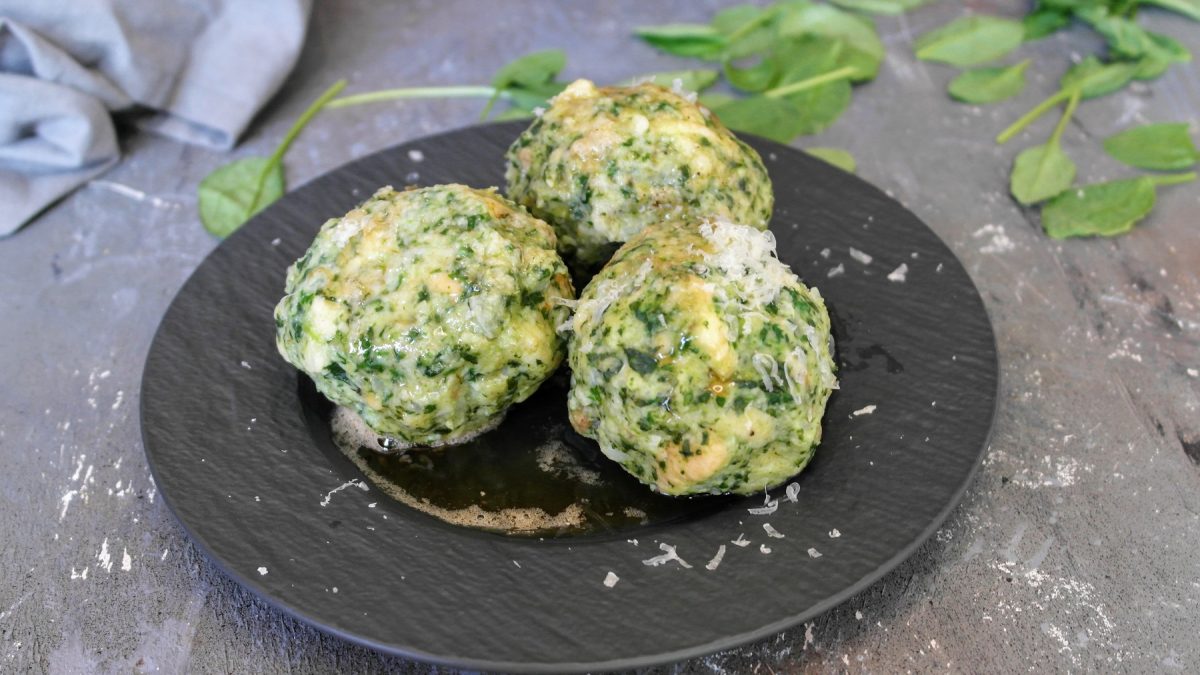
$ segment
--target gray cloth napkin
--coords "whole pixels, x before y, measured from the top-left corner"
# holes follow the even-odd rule
[[[263,104],[276,92],[296,61],[304,38],[311,0],[26,0],[0,0],[0,237],[12,233],[53,202],[114,164],[120,156],[111,114],[141,109],[153,111],[136,119],[141,128],[186,142],[221,149],[231,148]]]

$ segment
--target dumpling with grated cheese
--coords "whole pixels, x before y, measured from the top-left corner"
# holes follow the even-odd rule
[[[574,294],[565,264],[555,250],[556,237],[551,227],[491,190],[478,190],[459,185],[443,185],[399,192],[387,186],[345,216],[325,222],[306,254],[288,269],[286,295],[275,308],[277,346],[284,359],[309,375],[326,398],[355,412],[373,432],[392,439],[389,448],[459,443],[497,424],[509,406],[530,396],[563,360],[566,342],[556,330],[569,316]]]
[[[758,153],[732,134],[709,110],[694,101],[694,95],[648,83],[625,87],[597,87],[588,80],[576,80],[552,100],[550,107],[508,148],[506,177],[509,197],[556,227],[562,253],[585,267],[603,261],[614,248],[653,222],[716,216],[766,229],[774,202],[770,179]]]
[[[837,387],[829,316],[818,289],[806,287],[776,256],[773,234],[725,221],[653,224],[627,242],[583,291],[574,315],[564,328],[570,328],[569,363],[573,374],[568,402],[571,423],[579,433],[597,440],[603,453],[645,483],[666,494],[734,493],[751,494],[779,484],[805,467],[821,437],[821,419],[831,391]]]

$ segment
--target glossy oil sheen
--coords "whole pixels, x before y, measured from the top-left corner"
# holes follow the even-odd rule
[[[499,427],[454,447],[416,448],[390,454],[368,446],[339,442],[329,423],[333,406],[317,392],[311,381],[299,374],[300,398],[314,444],[329,451],[330,445],[373,470],[367,478],[387,495],[400,490],[419,504],[416,509],[453,524],[511,536],[546,538],[625,534],[635,536],[642,527],[696,519],[720,508],[732,498],[721,496],[674,498],[650,490],[604,456],[595,442],[574,432],[568,422],[564,403],[569,383],[565,369],[545,383],[531,398],[513,407]],[[573,506],[581,517],[576,527],[493,528],[476,524],[465,514],[453,519],[438,515],[448,511],[457,514],[473,505],[489,513],[536,510],[554,516]]]

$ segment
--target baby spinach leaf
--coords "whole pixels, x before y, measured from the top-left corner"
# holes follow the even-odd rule
[[[1069,99],[1074,91],[1079,91],[1081,99],[1090,99],[1113,92],[1126,85],[1137,71],[1138,64],[1129,62],[1112,63],[1106,64],[1101,62],[1094,56],[1090,56],[1066,71],[1060,81],[1060,90],[1041,102],[998,135],[995,142],[1002,144],[1006,142],[1039,117],[1063,101]]]
[[[805,152],[839,168],[847,172],[852,173],[856,172],[856,163],[854,157],[848,152],[842,149],[832,148],[817,147],[815,148],[807,148]]]
[[[565,84],[558,82],[551,82],[532,87],[515,87],[498,91],[493,95],[505,99],[514,107],[526,112],[531,112],[534,108],[546,106],[549,99],[558,94],[565,88]],[[488,111],[485,106],[484,116]]]
[[[727,43],[725,36],[708,24],[665,24],[667,25],[638,27],[634,30],[634,34],[661,51],[678,56],[711,59],[717,58],[725,48]]]
[[[778,78],[772,87],[802,82],[834,70],[844,63],[844,56],[848,47],[844,39],[811,34],[804,34],[781,41],[773,51],[769,58],[777,64]]]
[[[532,110],[520,107],[512,106],[491,118],[496,121],[505,121],[527,119],[535,116]]]
[[[798,135],[815,133],[831,125],[849,104],[851,96],[850,80],[856,71],[850,66],[835,67],[838,57],[840,41],[833,41],[834,48],[819,49],[813,58],[794,61],[781,61],[789,64],[788,69],[780,78],[778,85],[756,96],[719,104],[714,109],[725,123],[732,128],[787,142]],[[807,36],[795,42],[818,44],[832,42],[818,36]],[[772,103],[773,100],[784,101],[784,105]],[[768,129],[769,125],[777,125],[779,129]]]
[[[1150,40],[1145,30],[1132,20],[1124,17],[1110,15],[1105,7],[1094,7],[1078,11],[1074,14],[1086,22],[1106,39],[1108,43],[1110,55],[1125,58],[1135,59],[1144,55],[1149,47]]]
[[[848,80],[839,80],[787,95],[783,97],[799,111],[794,122],[795,135],[806,135],[818,133],[833,124],[849,105],[852,97],[851,86]]]
[[[1076,166],[1061,149],[1061,137],[1080,100],[1080,92],[1074,91],[1064,112],[1050,138],[1045,144],[1028,148],[1016,156],[1010,180],[1010,192],[1022,205],[1028,205],[1049,199],[1070,188],[1075,178]]]
[[[1043,228],[1049,236],[1055,239],[1088,236],[1114,236],[1128,231],[1152,210],[1156,201],[1155,184],[1149,177],[1134,178],[1089,185],[1067,191],[1045,205],[1041,212]]]
[[[1102,63],[1094,56],[1089,56],[1066,72],[1060,81],[1060,85],[1063,91],[1079,89],[1082,99],[1089,99],[1105,95],[1124,87],[1133,77],[1137,69],[1137,64],[1128,62]]]
[[[772,10],[766,9],[750,4],[742,4],[729,7],[717,12],[710,23],[711,27],[723,35],[734,35],[740,31],[747,31],[769,19]]]
[[[761,92],[771,87],[777,80],[779,76],[779,67],[777,61],[771,58],[764,58],[757,64],[742,68],[733,65],[731,61],[727,60],[722,64],[724,74],[731,86],[743,91],[755,93]]]
[[[801,119],[802,113],[796,106],[786,99],[758,95],[749,97],[732,99],[709,106],[727,127],[736,131],[753,134],[784,143],[789,142],[803,131],[804,123]]]
[[[1111,136],[1104,141],[1103,145],[1108,154],[1126,164],[1143,169],[1171,171],[1185,169],[1193,166],[1200,158],[1200,153],[1193,143],[1188,131],[1188,123],[1159,123],[1135,127]]]
[[[962,17],[920,36],[914,43],[916,56],[923,60],[942,62],[961,67],[971,66],[1000,58],[1021,44],[1024,36],[1024,28],[1020,23],[1007,19],[981,15]]]
[[[770,53],[754,66],[739,68],[729,63],[724,64],[726,76],[732,86],[745,91],[758,92],[781,85],[802,81],[835,69],[846,60],[847,48],[845,40],[812,34],[803,34],[782,39],[776,42]]]
[[[1055,141],[1025,149],[1016,158],[1010,180],[1010,192],[1022,205],[1030,205],[1053,197],[1068,189],[1074,181],[1076,170],[1074,162],[1063,152],[1059,143]]]
[[[953,98],[965,102],[978,104],[996,102],[1019,94],[1025,86],[1025,72],[1031,61],[1027,59],[1015,65],[1002,67],[981,68],[964,72],[951,81],[948,87],[948,92]]]
[[[929,0],[831,0],[832,4],[848,10],[885,15],[898,15],[908,10],[914,9]]]
[[[533,52],[523,56],[505,65],[493,76],[492,86],[498,90],[502,90],[514,87],[533,89],[553,81],[566,65],[566,56],[562,50],[553,49]]]
[[[1154,5],[1176,12],[1194,20],[1200,21],[1200,0],[1140,0],[1141,4]]]
[[[735,59],[767,51],[774,39],[774,22],[778,13],[775,7],[761,8],[751,5],[738,5],[718,12],[713,18],[712,25],[725,39],[725,47],[723,53],[724,59]]]
[[[347,85],[345,80],[339,80],[318,97],[299,117],[271,156],[267,158],[253,157],[242,158],[218,168],[203,179],[198,187],[198,208],[201,222],[210,233],[223,238],[232,233],[253,216],[280,197],[286,189],[282,161],[284,155],[301,131],[322,108]]]
[[[886,52],[871,21],[827,5],[802,4],[783,14],[779,20],[778,31],[780,38],[792,38],[805,35],[812,35],[841,40],[845,45],[840,63],[854,68],[853,81],[858,82],[872,80],[876,75]]]
[[[727,105],[738,99],[736,97],[722,93],[709,92],[702,94],[698,97],[698,103],[711,111],[715,111],[722,107]]]
[[[1149,43],[1147,49],[1138,62],[1134,78],[1140,80],[1147,80],[1154,79],[1161,75],[1172,63],[1187,62],[1191,61],[1191,53],[1183,45],[1166,35],[1148,32]]]
[[[1024,32],[1023,41],[1028,42],[1037,40],[1052,34],[1070,23],[1070,18],[1069,14],[1053,8],[1040,7],[1024,17],[1022,21]]]
[[[1090,7],[1103,5],[1109,0],[1038,0],[1036,4],[1038,8],[1044,8],[1064,12],[1072,12]]]
[[[498,97],[507,94],[510,99],[515,99],[514,106],[528,110],[542,104],[564,87],[554,80],[567,63],[565,53],[560,49],[538,51],[525,55],[505,65],[493,76],[492,85],[495,92],[488,101],[479,117],[486,120]]]
[[[490,98],[496,95],[496,90],[492,86],[472,85],[462,86],[406,87],[372,91],[335,98],[328,103],[326,107],[332,109],[389,101],[415,99],[444,98]],[[507,92],[502,92],[502,97],[508,98]]]
[[[198,187],[198,205],[201,222],[210,233],[220,238],[225,238],[253,216],[283,195],[285,188],[284,172],[280,162],[261,157],[246,157],[221,166],[203,179]]]

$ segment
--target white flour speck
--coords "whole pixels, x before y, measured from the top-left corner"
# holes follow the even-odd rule
[[[772,549],[764,544],[761,544],[759,549],[761,554],[770,554],[772,551]]]
[[[261,566],[257,568],[257,570],[260,575],[264,576],[268,574],[268,570],[266,566]]]
[[[723,544],[719,546],[718,550],[714,556],[705,566],[705,568],[711,571],[717,569],[721,562],[726,552],[726,546]]]
[[[818,558],[823,555],[816,549],[810,547],[807,551],[808,555],[813,558]]]
[[[972,236],[977,239],[991,236],[985,245],[980,248],[980,253],[1001,253],[1010,251],[1015,249],[1015,245],[1012,241],[1006,234],[1004,227],[992,224],[987,224],[974,232]]]
[[[851,416],[856,416],[869,415],[874,413],[877,408],[876,404],[870,404],[853,412]]]
[[[1187,368],[1187,374],[1192,377],[1200,377],[1200,370],[1193,368]]]
[[[111,573],[111,571],[113,564],[108,548],[108,542],[107,537],[103,540],[101,549],[97,557],[101,567],[105,569],[105,571]]]
[[[839,263],[838,265],[828,270],[827,275],[828,278],[832,278],[845,273],[845,268],[843,263]]]
[[[409,151],[408,152],[408,157],[411,161],[416,162],[420,162],[424,160],[424,153],[420,150],[414,149]]]
[[[861,621],[864,617],[864,616],[861,611],[856,610],[855,615],[856,619]]]
[[[828,259],[832,251],[828,248],[823,248],[819,253],[819,255],[823,258]]]
[[[616,574],[609,570],[603,582],[606,587],[611,588],[615,586],[618,582],[619,578]]]
[[[519,568],[520,570],[521,566],[518,561],[514,560],[512,560],[513,564],[518,568]]]
[[[828,532],[828,536],[831,538],[839,538],[841,535],[840,531],[836,528],[833,529]]]
[[[908,271],[907,264],[901,263],[896,269],[887,275],[887,279],[890,281],[900,283],[906,281],[906,275]]]
[[[281,244],[282,243],[281,239],[277,237],[273,239],[270,243],[273,246],[277,246]]]
[[[60,522],[64,519],[69,507],[70,503],[74,497],[78,494],[78,490],[68,490],[60,499],[62,506],[60,513]]]
[[[123,547],[122,561],[121,566],[122,571],[131,571],[131,566],[132,560],[130,555],[128,554],[127,549]]]
[[[750,541],[744,538],[744,534],[739,534],[738,538],[730,542],[737,546],[741,547],[745,547],[751,543]]]
[[[850,257],[864,265],[868,265],[872,263],[873,257],[867,253],[851,247],[848,250]]]
[[[667,563],[673,561],[677,562],[681,567],[690,569],[691,565],[679,557],[674,546],[664,543],[660,543],[659,548],[665,553],[642,561],[644,565],[656,567]]]
[[[241,360],[240,362],[240,366],[245,369],[249,370],[253,368],[252,367],[246,360]]]
[[[786,536],[779,532],[769,523],[763,523],[763,528],[767,535],[772,538],[783,538]]]

